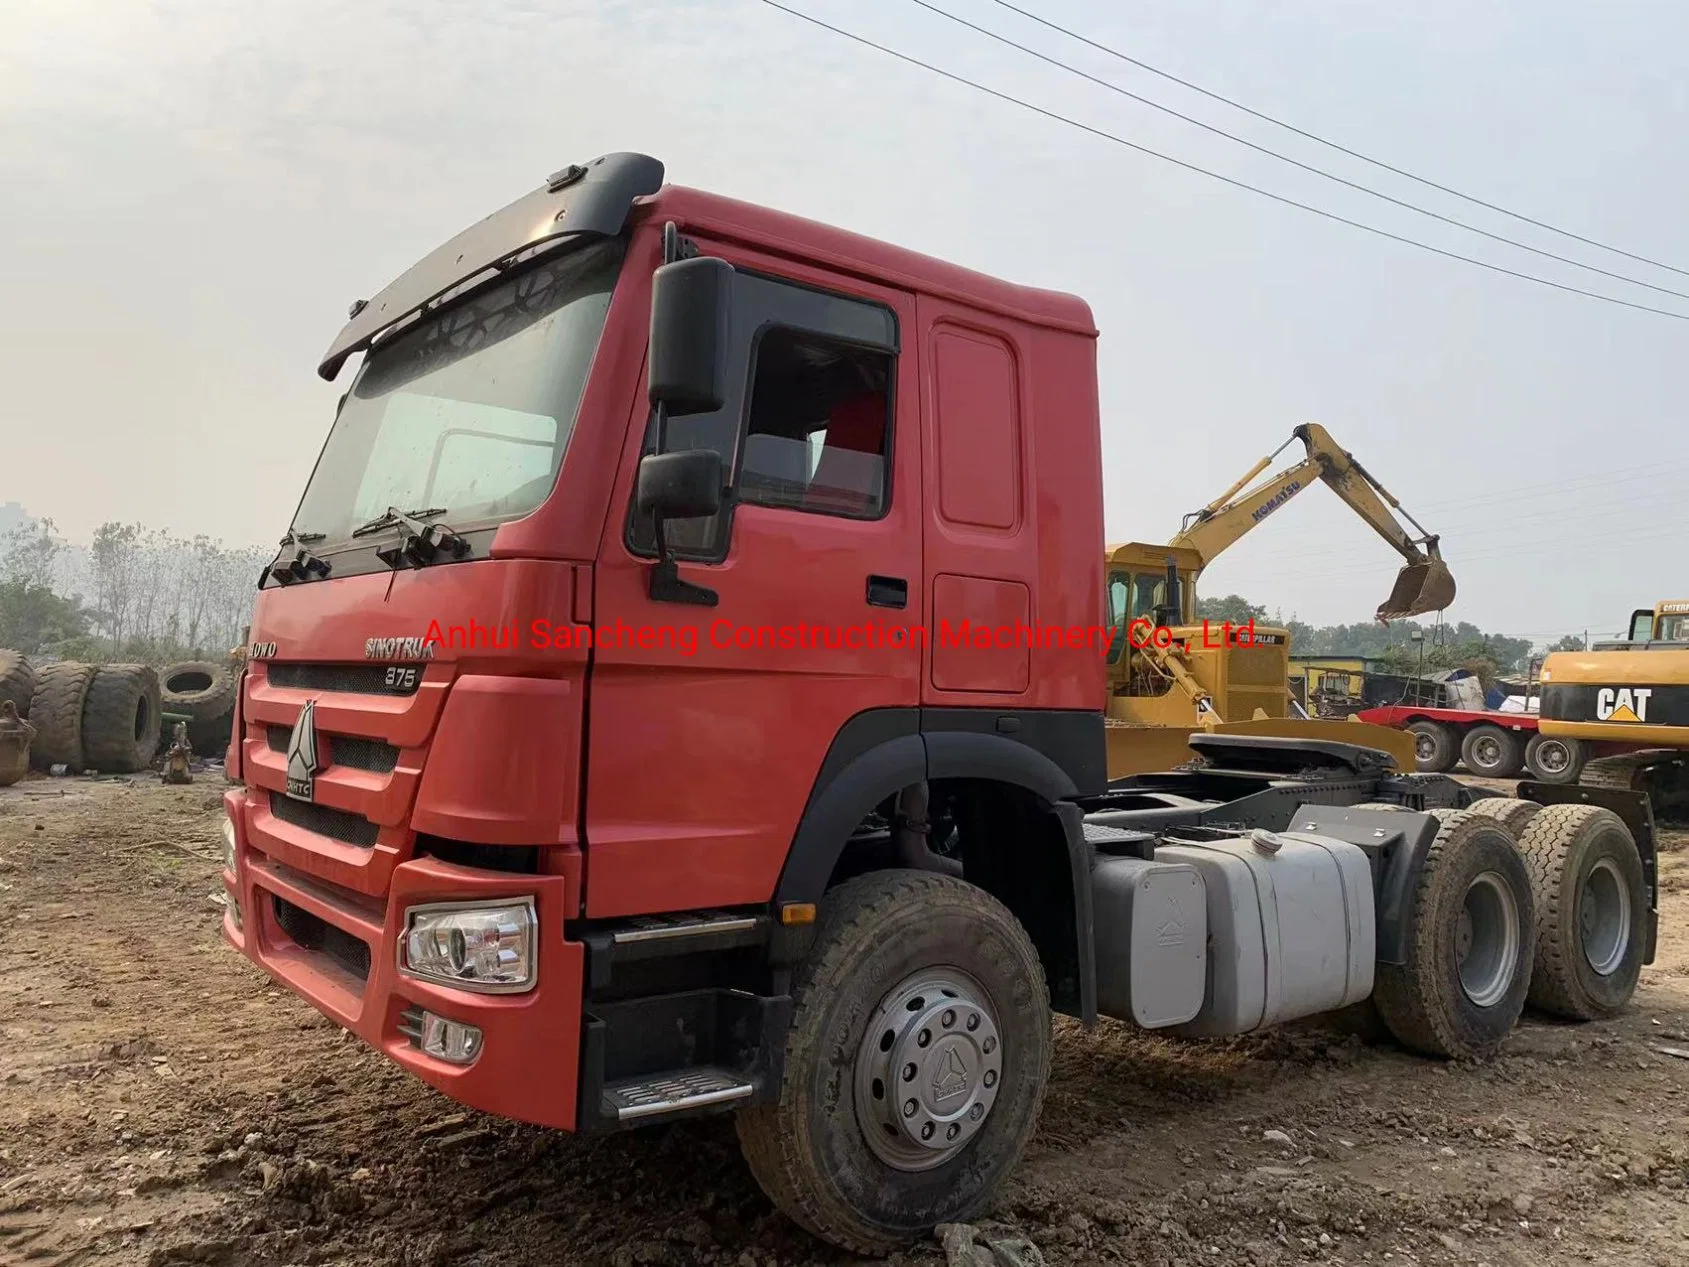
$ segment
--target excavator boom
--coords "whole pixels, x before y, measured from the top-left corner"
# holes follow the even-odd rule
[[[1290,442],[1259,462],[1219,497],[1191,516],[1170,544],[1196,550],[1204,566],[1317,479],[1325,483],[1365,522],[1408,562],[1399,572],[1389,597],[1375,613],[1381,622],[1445,609],[1455,597],[1455,581],[1440,555],[1437,536],[1427,533],[1386,489],[1318,424],[1305,424],[1294,429],[1292,440],[1301,440],[1307,453],[1302,461],[1253,488],[1248,486]],[[1391,510],[1398,512],[1419,534],[1415,535],[1401,525]]]

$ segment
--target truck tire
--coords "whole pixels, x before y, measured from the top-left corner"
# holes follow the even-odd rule
[[[32,764],[43,771],[55,764],[64,764],[75,772],[84,768],[82,721],[85,701],[95,674],[95,666],[76,662],[59,662],[39,669],[30,707],[31,721],[37,731],[31,753]]]
[[[1523,767],[1523,746],[1515,734],[1493,724],[1479,724],[1468,729],[1461,742],[1461,758],[1469,773],[1480,777],[1500,779],[1517,777]]]
[[[1443,724],[1425,720],[1420,720],[1407,725],[1406,730],[1415,737],[1416,755],[1416,769],[1423,773],[1443,773],[1453,768],[1458,757],[1458,744],[1453,731]]]
[[[88,767],[104,772],[128,773],[146,769],[153,759],[160,737],[160,687],[155,669],[141,664],[101,665],[96,671],[85,701],[82,724],[84,760]]]
[[[1529,988],[1536,932],[1530,875],[1507,829],[1487,817],[1461,812],[1438,816],[1441,824],[1418,876],[1411,908],[1412,922],[1405,964],[1378,964],[1374,997],[1388,1029],[1403,1045],[1427,1055],[1473,1060],[1495,1054],[1518,1020]]]
[[[28,659],[16,651],[0,649],[0,701],[11,700],[21,720],[28,718],[37,676],[36,671]]]
[[[1554,1016],[1584,1021],[1613,1016],[1625,1007],[1637,988],[1645,947],[1641,928],[1649,898],[1640,856],[1630,831],[1615,813],[1593,805],[1565,804],[1546,807],[1523,829],[1519,847],[1531,877],[1539,924],[1528,1003]]]
[[[161,677],[161,702],[163,711],[187,714],[190,718],[188,729],[189,742],[198,756],[220,758],[230,743],[232,720],[239,680],[228,665],[215,662],[196,661],[179,663],[168,667]]]
[[[1484,797],[1473,802],[1467,812],[1488,817],[1502,823],[1517,842],[1521,837],[1521,833],[1543,808],[1538,803],[1507,797]]]
[[[1543,735],[1539,732],[1532,735],[1525,748],[1524,759],[1527,771],[1540,782],[1558,785],[1576,784],[1587,760],[1587,749],[1582,740]]]
[[[1034,1131],[1051,1057],[1050,1006],[1039,955],[1014,915],[983,890],[941,873],[898,870],[871,873],[846,882],[823,899],[814,947],[794,974],[794,1006],[778,1103],[742,1109],[736,1123],[742,1151],[756,1180],[777,1207],[812,1234],[852,1252],[875,1256],[929,1233],[937,1224],[965,1221],[986,1205]]]

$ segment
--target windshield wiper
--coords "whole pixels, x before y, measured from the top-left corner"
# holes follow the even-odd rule
[[[290,561],[282,562],[282,554],[278,554],[277,560],[268,570],[268,574],[280,584],[285,585],[297,581],[309,580],[315,577],[326,577],[333,568],[329,562],[318,557],[305,548],[306,544],[322,540],[326,534],[319,532],[300,533],[291,527],[279,544],[282,552],[292,548],[296,551]]]
[[[406,563],[419,567],[437,560],[443,552],[449,558],[461,558],[470,552],[470,544],[444,522],[422,523],[423,519],[446,514],[446,508],[431,508],[414,511],[405,511],[390,506],[385,513],[354,531],[352,537],[370,534],[397,526],[403,529],[398,541],[376,549],[375,555],[395,570]]]
[[[410,531],[418,533],[424,531],[424,525],[419,521],[447,514],[447,508],[429,508],[407,511],[389,505],[385,512],[355,529],[349,534],[354,539],[402,524]]]

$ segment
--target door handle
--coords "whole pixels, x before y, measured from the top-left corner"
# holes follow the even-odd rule
[[[867,577],[867,603],[871,605],[901,609],[906,607],[908,595],[907,581],[901,578],[873,575]]]

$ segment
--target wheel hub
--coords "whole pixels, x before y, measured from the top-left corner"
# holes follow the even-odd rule
[[[1480,764],[1487,767],[1492,767],[1499,763],[1499,745],[1497,741],[1487,736],[1479,739],[1474,745],[1474,755]]]
[[[1415,740],[1416,755],[1423,760],[1430,760],[1435,754],[1435,745],[1430,736],[1416,733]]]
[[[1570,755],[1563,745],[1552,742],[1544,742],[1538,745],[1536,759],[1542,771],[1558,774],[1570,766]]]
[[[1598,975],[1608,976],[1619,968],[1628,950],[1631,915],[1629,888],[1610,858],[1601,858],[1591,869],[1582,886],[1579,903],[1579,927],[1581,944],[1587,962]]]
[[[1001,1038],[989,998],[979,985],[958,969],[927,969],[893,988],[882,1000],[866,1028],[855,1063],[855,1099],[858,1122],[871,1149],[889,1165],[901,1170],[924,1170],[940,1165],[968,1143],[987,1119],[1000,1086],[1003,1058]]]
[[[1462,990],[1477,1007],[1491,1007],[1505,997],[1515,978],[1520,952],[1520,917],[1514,894],[1504,878],[1495,872],[1484,872],[1474,878],[1467,888],[1455,934],[1456,961]]]

